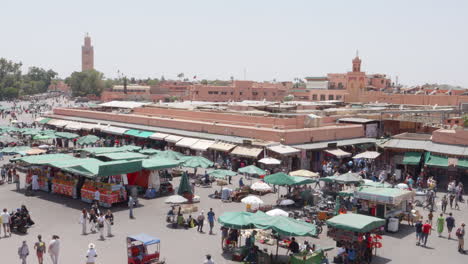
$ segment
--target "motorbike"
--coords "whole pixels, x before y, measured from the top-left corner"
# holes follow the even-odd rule
[[[21,233],[22,234],[26,234],[28,230],[28,218],[25,216],[23,216],[20,214],[12,212],[11,217],[11,222],[10,227],[13,232]]]

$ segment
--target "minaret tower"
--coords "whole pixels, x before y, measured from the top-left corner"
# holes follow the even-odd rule
[[[86,35],[84,39],[84,46],[82,46],[82,71],[90,70],[94,69],[94,49],[92,45],[91,44],[91,38],[90,38],[88,33],[86,33]]]

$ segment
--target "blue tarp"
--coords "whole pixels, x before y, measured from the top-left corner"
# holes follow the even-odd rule
[[[131,239],[134,241],[139,241],[143,243],[145,245],[150,245],[160,243],[160,239],[153,237],[143,233],[140,234],[127,237]]]

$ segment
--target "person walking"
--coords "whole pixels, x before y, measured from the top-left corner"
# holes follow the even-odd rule
[[[50,241],[48,251],[51,258],[52,263],[54,264],[58,264],[58,258],[60,249],[60,245],[59,236],[53,234],[51,242]]]
[[[441,235],[444,229],[445,220],[443,216],[443,213],[441,213],[439,217],[437,219],[437,228],[438,236],[441,237]]]
[[[431,233],[432,226],[430,225],[429,220],[426,220],[426,222],[422,227],[422,239],[423,245],[425,248],[427,243],[428,237]]]
[[[90,226],[90,230],[92,233],[96,233],[96,231],[97,217],[98,217],[94,209],[91,209],[89,213],[88,218]]]
[[[20,179],[19,174],[15,173],[14,177],[14,181],[16,185],[16,191],[19,192],[20,190]]]
[[[107,228],[107,237],[112,237],[112,225],[114,225],[114,217],[111,211],[109,210],[107,210],[105,217],[105,221]]]
[[[453,202],[455,198],[455,195],[452,193],[450,193],[449,198],[449,203],[452,210],[453,208]]]
[[[465,229],[465,225],[463,222],[460,227],[460,228],[457,229],[456,234],[456,235],[458,239],[458,252],[462,253],[463,254],[465,253],[464,246],[464,241]]]
[[[418,219],[415,225],[416,237],[416,245],[419,246],[422,239],[422,228],[423,224],[422,219],[423,218]]]
[[[87,259],[86,264],[95,264],[96,259],[97,257],[97,253],[95,249],[95,245],[92,243],[91,242],[88,246],[87,254],[86,257]]]
[[[11,217],[9,213],[8,213],[6,208],[4,208],[2,213],[0,215],[4,232],[4,235],[6,238],[8,233],[11,238],[10,221]]]
[[[101,240],[105,240],[104,236],[105,222],[105,218],[103,213],[102,213],[98,216],[97,221],[97,225]]]
[[[460,210],[459,205],[458,201],[459,203],[459,199],[457,198],[455,198],[454,201],[455,203],[454,208],[458,210]]]
[[[210,210],[207,214],[207,218],[209,223],[210,229],[209,233],[210,235],[213,234],[212,232],[214,225],[215,217],[215,213],[214,213],[212,208],[210,208]]]
[[[204,264],[215,264],[215,262],[213,260],[211,255],[209,253],[208,255],[207,253],[206,258],[203,263]]]
[[[79,222],[82,226],[82,235],[87,235],[87,222],[89,218],[88,214],[86,209],[84,208],[81,213],[80,215]]]
[[[446,211],[446,210],[448,203],[447,195],[444,195],[442,199],[441,205],[442,209],[442,211],[445,215]]]
[[[135,203],[133,198],[130,194],[128,201],[129,213],[129,217],[130,219],[134,219],[135,218],[133,212],[134,205]]]
[[[432,225],[433,223],[433,210],[430,210],[429,214],[428,215],[428,219],[430,224]]]
[[[26,264],[26,260],[29,254],[29,249],[27,245],[26,241],[23,241],[21,246],[18,248],[18,252],[19,258],[23,261],[20,263],[25,264]]]
[[[197,218],[197,231],[201,233],[203,232],[203,226],[205,217],[204,215],[204,211],[202,210]]]
[[[42,236],[40,235],[38,235],[38,242],[35,243],[34,248],[36,251],[36,255],[38,259],[38,263],[41,264],[43,264],[43,256],[45,252],[46,254],[46,246],[44,242],[42,240]]]

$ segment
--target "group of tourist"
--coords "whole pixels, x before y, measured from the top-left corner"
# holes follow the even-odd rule
[[[106,213],[102,212],[99,208],[97,203],[93,203],[89,212],[85,207],[82,211],[79,218],[79,223],[82,227],[82,235],[88,235],[88,223],[89,225],[89,229],[91,233],[99,232],[100,238],[101,240],[105,240],[104,235],[104,231],[107,227],[107,237],[112,237],[112,227],[114,224],[114,216],[111,211],[112,210],[107,210]]]

